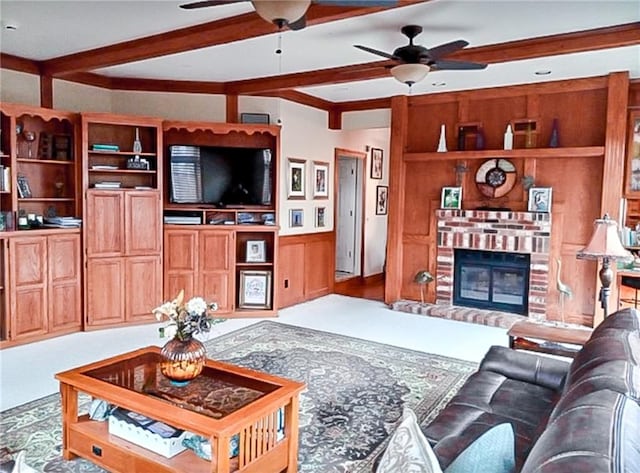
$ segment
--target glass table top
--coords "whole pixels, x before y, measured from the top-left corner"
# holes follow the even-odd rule
[[[265,395],[278,389],[278,385],[205,365],[203,372],[196,378],[183,387],[175,385],[160,373],[161,354],[152,352],[115,362],[109,365],[84,372],[85,375],[123,388],[166,401],[176,406],[214,418],[221,419]]]

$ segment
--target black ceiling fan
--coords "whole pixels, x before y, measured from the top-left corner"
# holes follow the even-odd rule
[[[306,20],[305,15],[311,3],[316,4],[332,6],[357,7],[359,6],[372,7],[387,7],[396,6],[400,0],[282,0],[203,0],[180,5],[180,8],[187,9],[194,9],[250,1],[259,15],[266,20],[273,23],[280,29],[287,27],[292,30],[299,30],[306,27]]]
[[[487,64],[473,62],[449,60],[441,59],[444,57],[466,47],[469,43],[463,40],[458,40],[442,44],[429,49],[423,46],[414,44],[412,39],[422,32],[422,27],[417,25],[406,25],[401,28],[401,32],[409,38],[409,44],[396,48],[392,54],[377,50],[366,46],[358,45],[353,46],[367,52],[390,59],[400,64],[423,64],[429,66],[430,69],[443,70],[475,70],[487,68]]]

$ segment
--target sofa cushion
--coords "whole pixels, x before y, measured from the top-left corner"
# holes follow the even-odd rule
[[[636,402],[622,394],[609,390],[600,390],[580,397],[566,407],[548,424],[531,451],[520,473],[565,473],[569,472],[592,473],[630,473],[640,471],[640,407]]]
[[[447,468],[444,473],[512,473],[515,467],[514,433],[511,424],[505,423],[496,426],[484,433],[459,455]]]

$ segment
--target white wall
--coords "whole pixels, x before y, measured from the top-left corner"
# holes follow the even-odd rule
[[[86,111],[112,113],[112,91],[103,88],[75,83],[57,79],[53,81],[53,107],[57,109],[79,112]]]
[[[0,100],[7,102],[17,103],[36,106],[40,106],[40,86],[39,77],[36,75],[14,71],[6,69],[0,69]]]
[[[342,130],[359,130],[377,128],[386,128],[390,127],[391,119],[391,109],[376,109],[378,110],[346,112],[342,115]]]
[[[112,91],[113,113],[140,115],[164,118],[170,120],[177,120],[226,122],[226,101],[225,96],[221,95],[150,92],[128,91]]]

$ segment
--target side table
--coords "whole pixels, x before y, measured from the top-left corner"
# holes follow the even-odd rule
[[[513,349],[520,349],[573,358],[580,348],[567,347],[561,344],[568,344],[582,346],[591,336],[592,330],[588,328],[583,328],[565,327],[527,321],[519,321],[512,326],[507,333],[509,337],[509,347]]]

